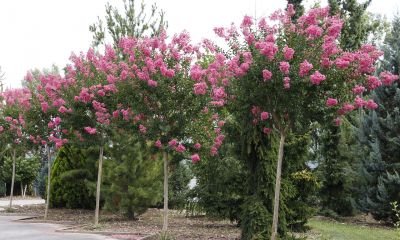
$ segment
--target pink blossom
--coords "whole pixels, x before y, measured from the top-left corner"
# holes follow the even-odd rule
[[[204,82],[198,82],[200,83],[195,83],[194,86],[194,94],[198,95],[202,95],[206,94],[207,84]]]
[[[41,104],[41,108],[44,113],[46,113],[48,109],[49,106],[47,102],[42,102]]]
[[[354,104],[356,108],[361,108],[366,104],[365,100],[358,96],[357,96],[354,101]]]
[[[305,31],[310,39],[314,39],[321,36],[323,32],[323,29],[320,27],[316,25],[312,25],[308,27],[305,30]]]
[[[148,85],[148,86],[153,87],[157,87],[158,83],[155,81],[150,79],[150,80],[147,81]]]
[[[220,128],[224,126],[225,122],[226,121],[221,121],[223,120],[217,122],[219,123],[218,124],[217,123],[218,127],[220,127]]]
[[[304,60],[301,64],[300,62],[300,66],[299,73],[300,77],[303,77],[308,74],[308,73],[313,67],[313,65],[306,60]]]
[[[158,148],[161,148],[162,146],[162,144],[160,140],[158,139],[155,143],[154,145]]]
[[[326,79],[326,76],[322,74],[318,71],[315,72],[315,73],[310,76],[311,83],[315,85],[319,85],[320,83]]]
[[[216,100],[224,98],[226,95],[224,89],[225,88],[219,87],[218,88],[214,88],[213,91],[213,96],[214,100]]]
[[[338,59],[335,61],[335,65],[340,69],[343,69],[348,67],[350,63],[351,62],[342,59]]]
[[[353,93],[358,95],[363,93],[365,91],[365,87],[364,87],[360,85],[356,85],[352,90]]]
[[[199,149],[201,148],[201,144],[200,143],[196,143],[195,145],[194,143],[194,148],[198,150]]]
[[[373,110],[377,108],[378,108],[378,104],[377,104],[371,99],[366,102],[366,107],[371,110]]]
[[[341,125],[342,121],[342,119],[341,118],[337,118],[334,120],[334,124],[337,126]]]
[[[196,153],[197,154],[193,154],[191,157],[192,163],[197,163],[200,159],[199,155]]]
[[[377,77],[373,76],[368,76],[367,81],[367,85],[369,90],[373,90],[378,87],[382,85],[382,83]]]
[[[63,113],[68,112],[68,109],[66,107],[62,106],[57,110],[61,113]]]
[[[212,147],[210,151],[211,156],[213,156],[217,155],[218,151],[219,150],[215,147]]]
[[[288,77],[284,77],[284,81],[283,79],[284,84],[284,88],[286,89],[290,89],[290,78]]]
[[[272,130],[271,128],[265,127],[263,129],[263,133],[268,135],[268,133],[269,135]]]
[[[96,128],[86,127],[84,127],[84,129],[88,134],[92,135],[96,134],[97,131]]]
[[[261,112],[260,116],[262,121],[264,121],[268,119],[269,117],[269,113],[267,112]]]
[[[289,61],[290,60],[292,59],[295,51],[293,51],[295,50],[287,46],[286,45],[283,49],[284,58]]]
[[[262,54],[268,58],[269,60],[273,60],[275,55],[278,51],[278,47],[272,42],[265,42],[261,43],[259,42],[255,44],[256,49],[257,48],[260,49],[261,53]]]
[[[250,16],[246,15],[246,17],[245,15],[241,24],[241,27],[250,27],[253,23],[252,18]]]
[[[337,105],[338,103],[337,99],[332,98],[328,98],[326,102],[326,105],[329,107]]]
[[[119,116],[119,110],[115,110],[115,112],[114,110],[112,114],[114,118],[118,118]]]
[[[168,145],[171,147],[176,145],[177,144],[177,140],[175,139],[173,139],[169,141]]]
[[[56,126],[60,124],[62,120],[61,119],[60,117],[55,117],[53,121],[55,125]]]
[[[264,69],[262,72],[263,77],[264,81],[266,81],[270,80],[272,76],[272,72],[271,72],[268,70]]]
[[[147,129],[144,125],[140,124],[139,127],[139,131],[144,134],[147,132]]]
[[[176,151],[181,153],[185,151],[187,149],[183,146],[185,145],[179,144],[175,149]]]
[[[287,62],[283,61],[278,64],[280,64],[279,67],[280,71],[285,74],[287,75],[289,74],[290,64]]]
[[[382,82],[385,86],[389,86],[392,85],[393,82],[399,79],[399,76],[395,75],[392,74],[392,73],[385,71],[380,73],[380,77]]]

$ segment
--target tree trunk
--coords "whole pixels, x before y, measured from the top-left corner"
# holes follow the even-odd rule
[[[100,192],[101,184],[102,172],[103,154],[104,148],[102,145],[100,148],[99,160],[98,171],[97,187],[96,192],[96,201],[95,218],[95,225],[98,225],[99,221],[99,217],[100,199]]]
[[[163,229],[162,227],[163,232],[166,232],[168,228],[168,156],[167,152],[163,151],[164,172],[164,201],[163,220]]]
[[[23,198],[25,198],[26,197],[27,185],[25,185],[23,194]]]
[[[12,155],[13,160],[12,171],[12,179],[10,193],[10,202],[9,207],[11,210],[12,205],[13,195],[14,186],[15,176],[15,172],[16,156],[16,151],[14,148],[13,153],[13,157]]]
[[[21,192],[21,197],[23,198],[24,197],[23,194],[23,184],[21,180],[20,184]]]
[[[46,205],[44,218],[46,221],[48,214],[49,207],[50,201],[50,197],[51,179],[51,166],[52,168],[51,161],[51,153],[50,148],[51,147],[47,146],[47,150],[48,166],[48,177],[47,190],[46,201]]]
[[[271,240],[276,240],[278,227],[279,206],[280,197],[281,181],[282,163],[283,159],[284,147],[285,136],[284,132],[280,132],[280,141],[279,148],[277,165],[276,180],[275,188],[274,203],[273,220],[272,229]]]

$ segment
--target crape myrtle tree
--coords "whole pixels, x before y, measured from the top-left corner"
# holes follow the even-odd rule
[[[198,79],[200,68],[191,68],[192,63],[200,58],[202,54],[197,47],[191,44],[189,35],[185,32],[174,35],[168,42],[165,33],[153,38],[127,38],[120,41],[119,50],[123,55],[124,62],[128,67],[125,72],[121,72],[121,77],[127,76],[127,81],[122,81],[119,90],[119,96],[127,96],[126,101],[127,107],[135,113],[127,116],[132,119],[141,139],[146,142],[151,141],[156,149],[162,154],[164,165],[164,196],[163,231],[167,232],[168,222],[168,166],[169,156],[172,152],[183,155],[195,162],[199,161],[201,154],[205,157],[216,155],[224,137],[220,132],[220,127],[224,124],[219,115],[214,113],[214,109],[221,104],[222,93],[220,89]],[[118,110],[115,115],[122,114]]]
[[[72,110],[65,107],[66,102],[63,98],[62,94],[63,90],[67,88],[72,84],[72,80],[61,77],[59,74],[43,74],[39,73],[34,75],[30,72],[28,72],[24,80],[23,84],[29,88],[31,93],[31,106],[28,111],[25,112],[25,116],[27,123],[27,133],[29,136],[30,141],[40,147],[44,147],[47,155],[48,171],[48,178],[46,193],[46,205],[44,219],[47,219],[50,201],[50,183],[52,166],[51,161],[57,150],[64,144],[68,142],[68,138],[63,138],[63,134],[60,125],[62,121],[60,115],[66,112],[71,112]]]
[[[354,172],[354,166],[357,165],[358,152],[353,149],[356,147],[357,129],[360,124],[360,119],[363,115],[363,111],[359,110],[347,116],[343,124],[338,128],[329,124],[323,124],[319,127],[320,132],[318,140],[321,144],[318,152],[320,161],[316,170],[321,176],[322,186],[320,190],[321,206],[324,212],[330,214],[349,215],[354,214],[355,207],[353,203],[354,183],[358,176]],[[367,10],[372,1],[368,0],[360,1],[352,0],[329,0],[328,3],[330,7],[330,15],[339,15],[345,21],[341,31],[341,36],[339,40],[339,44],[344,51],[353,51],[358,49],[362,44],[369,43],[380,42],[386,28],[386,23],[378,16],[373,15]]]
[[[381,86],[374,91],[373,97],[379,106],[375,111],[371,111],[364,115],[361,121],[358,138],[359,144],[358,149],[360,154],[359,179],[360,182],[356,185],[357,189],[357,206],[364,212],[369,212],[377,219],[396,221],[395,215],[390,205],[391,202],[400,201],[399,189],[400,185],[400,150],[399,146],[400,138],[400,93],[399,82],[398,80],[391,86]],[[391,28],[385,38],[382,48],[384,55],[380,66],[377,72],[386,71],[390,71],[396,74],[400,74],[400,15],[398,14],[393,18]]]
[[[9,89],[1,93],[0,98],[0,137],[2,142],[5,142],[11,146],[10,149],[12,149],[12,176],[10,194],[10,202],[9,207],[12,207],[13,194],[15,177],[16,158],[17,150],[21,149],[23,153],[25,153],[24,148],[27,143],[27,138],[25,130],[26,124],[23,113],[29,109],[31,104],[30,104],[29,100],[31,96],[29,89],[25,88],[21,88],[19,89]]]
[[[65,68],[65,81],[73,83],[63,90],[64,101],[61,127],[64,134],[68,134],[69,138],[72,142],[81,146],[99,146],[98,176],[97,180],[96,193],[95,224],[97,225],[99,220],[100,198],[100,192],[102,176],[102,166],[104,154],[104,146],[111,143],[112,132],[115,126],[113,120],[118,119],[113,116],[114,111],[129,111],[121,108],[122,104],[117,104],[115,95],[118,91],[116,85],[118,81],[125,80],[127,76],[123,77],[119,77],[119,73],[125,69],[127,65],[118,63],[114,49],[107,45],[103,56],[90,48],[87,53],[78,55],[72,54],[70,60],[73,62]]]
[[[265,138],[272,138],[277,135],[279,139],[279,147],[277,151],[277,162],[275,192],[272,224],[271,239],[276,239],[277,235],[283,151],[286,136],[289,132],[302,133],[307,132],[311,122],[328,122],[339,125],[341,121],[341,116],[350,112],[357,108],[365,107],[371,109],[377,108],[377,104],[372,100],[365,99],[360,95],[368,89],[373,89],[381,84],[381,80],[371,75],[375,70],[374,63],[382,53],[370,45],[365,45],[355,51],[342,51],[337,43],[343,23],[339,18],[329,16],[329,8],[315,8],[310,10],[293,23],[291,19],[295,12],[290,4],[286,12],[278,11],[269,16],[272,24],[263,19],[256,23],[247,15],[243,20],[238,31],[233,25],[229,28],[216,28],[215,33],[227,41],[229,47],[225,52],[229,59],[220,53],[216,54],[213,69],[217,69],[217,79],[221,79],[222,100],[226,100],[227,106],[233,109],[240,117],[240,123],[247,132],[256,129],[265,133]],[[395,76],[387,72],[383,81],[393,82]],[[268,237],[265,231],[264,238]]]

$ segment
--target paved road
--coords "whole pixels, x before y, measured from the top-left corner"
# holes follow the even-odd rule
[[[43,199],[21,199],[19,200],[13,200],[13,206],[20,206],[31,205],[44,204],[45,202],[45,200]],[[0,200],[0,207],[8,207],[9,205],[9,201],[10,200],[2,198],[4,199]]]
[[[61,229],[63,226],[55,224],[39,223],[27,223],[19,221],[13,221],[22,218],[21,216],[0,216],[0,239],[3,240],[111,240],[114,238],[111,238],[99,235],[91,234],[65,233],[56,232],[57,229]]]

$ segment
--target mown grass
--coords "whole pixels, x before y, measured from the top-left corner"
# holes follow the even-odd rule
[[[341,223],[332,221],[311,219],[309,222],[309,225],[318,237],[310,239],[327,240],[400,240],[400,230],[396,230],[392,229],[364,226],[347,223]]]

